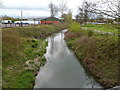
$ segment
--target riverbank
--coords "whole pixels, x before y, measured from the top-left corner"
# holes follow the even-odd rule
[[[118,83],[118,37],[114,37],[110,35],[101,35],[90,30],[84,30],[81,28],[80,28],[79,24],[75,23],[74,22],[71,26],[71,27],[67,33],[65,33],[65,38],[68,45],[75,53],[78,58],[82,64],[86,69],[87,70],[95,77],[96,81],[97,81],[105,88],[109,88],[120,85]]]
[[[63,29],[68,27],[69,26],[67,23],[63,23],[61,24],[49,25],[45,25],[26,27],[22,27],[4,28],[2,31],[2,46],[3,44],[2,51],[3,55],[2,56],[2,62],[3,64],[2,71],[3,69],[2,74],[3,78],[2,83],[2,87],[5,88],[32,88],[35,79],[35,75],[36,75],[39,69],[39,67],[44,65],[46,61],[43,55],[46,51],[47,41],[46,43],[45,38],[49,35],[53,33],[55,33]]]

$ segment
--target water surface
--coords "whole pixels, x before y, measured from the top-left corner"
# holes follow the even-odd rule
[[[61,32],[53,35],[48,38],[47,37],[48,44],[47,51],[45,55],[47,61],[44,67],[41,68],[36,77],[35,84],[34,88],[100,88],[101,86],[96,82],[95,81],[92,76],[88,75],[85,70],[82,66],[79,61],[70,49],[69,50],[64,39],[64,32],[67,30],[64,30]]]

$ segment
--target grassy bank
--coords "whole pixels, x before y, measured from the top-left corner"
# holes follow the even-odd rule
[[[110,88],[118,85],[118,38],[110,36],[111,35],[101,35],[97,34],[90,30],[81,30],[83,29],[77,27],[81,27],[78,25],[80,24],[74,23],[74,25],[72,24],[70,29],[69,30],[65,35],[65,38],[67,43],[70,48],[72,48],[78,58],[82,64],[96,79],[104,88]]]
[[[2,84],[3,82],[3,88],[32,88],[34,83],[36,73],[38,72],[39,68],[39,67],[44,65],[46,60],[45,59],[43,55],[46,51],[47,42],[45,40],[46,37],[51,34],[59,31],[60,30],[68,27],[68,24],[64,23],[62,24],[49,25],[45,25],[26,27],[22,27],[4,28],[2,31],[2,46],[3,44],[2,51],[2,56],[3,70],[2,74],[3,78]]]
[[[118,25],[106,24],[100,24],[96,25],[92,24],[89,24],[81,26],[84,27],[91,29],[94,29],[102,31],[110,32],[114,33],[118,33],[118,28],[120,28]]]

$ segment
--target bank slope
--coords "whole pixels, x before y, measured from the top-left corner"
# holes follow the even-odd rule
[[[118,37],[114,37],[110,35],[102,35],[94,32],[90,30],[84,30],[80,28],[79,29],[76,27],[80,27],[79,24],[72,23],[75,25],[71,25],[71,27],[67,33],[65,33],[65,38],[68,45],[73,50],[80,61],[86,69],[87,70],[91,73],[100,84],[105,88],[110,88],[119,85],[118,82]]]
[[[43,55],[45,53],[46,49],[47,43],[45,40],[46,37],[51,34],[57,32],[62,29],[67,28],[69,25],[67,23],[63,23],[61,24],[49,25],[45,25],[26,27],[22,27],[4,28],[2,31],[2,64],[3,62],[2,70],[3,68],[2,73],[3,78],[2,83],[3,84],[2,87],[5,88],[32,88],[34,83],[36,73],[38,72],[40,66],[43,66],[46,60],[45,59]]]

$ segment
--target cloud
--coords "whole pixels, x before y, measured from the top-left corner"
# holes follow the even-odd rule
[[[48,11],[34,10],[22,10],[23,18],[32,17],[46,17],[50,16],[50,13]],[[15,9],[1,9],[0,12],[2,11],[2,15],[0,16],[8,15],[6,16],[20,17],[21,13],[21,10]]]
[[[0,13],[2,11],[3,13],[1,14],[0,15],[4,15],[15,16],[19,16],[19,14],[20,10],[24,10],[22,11],[26,14],[24,14],[25,17],[36,16],[50,16],[49,11],[48,5],[51,1],[55,4],[58,5],[60,0],[2,0],[2,3],[4,7],[4,12],[1,10],[0,9]],[[80,5],[83,0],[67,0],[67,2],[68,8],[72,10],[73,11],[73,15],[77,14],[77,9],[79,5]]]
[[[4,8],[11,9],[41,9],[49,7],[48,6],[48,4],[50,0],[3,0],[3,4]]]

